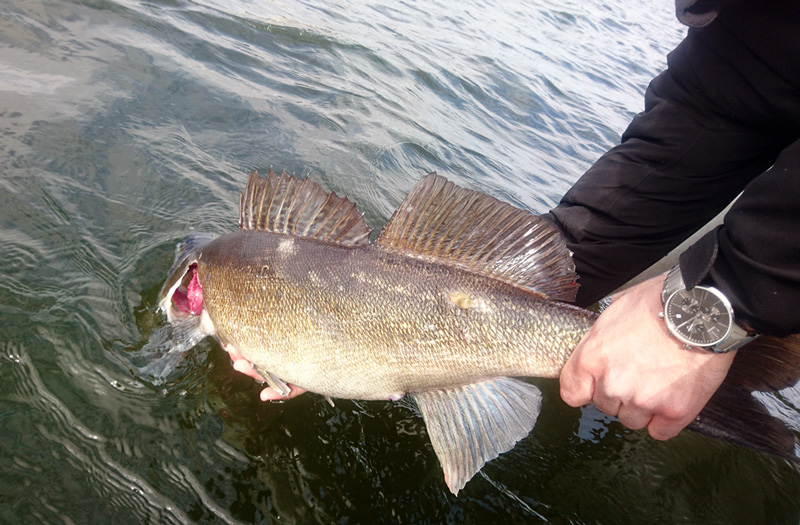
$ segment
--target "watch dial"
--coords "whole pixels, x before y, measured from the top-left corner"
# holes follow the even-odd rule
[[[678,337],[690,345],[707,346],[712,346],[724,340],[730,331],[732,321],[729,312],[725,299],[713,291],[704,287],[698,286],[690,290],[683,289],[676,292],[667,300],[665,311],[671,329]]]

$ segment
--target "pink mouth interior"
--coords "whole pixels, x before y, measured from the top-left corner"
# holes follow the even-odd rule
[[[192,265],[183,280],[183,284],[173,293],[172,300],[179,310],[187,314],[194,315],[200,315],[202,311],[202,305],[203,297],[202,288],[198,280],[197,273],[197,265]]]

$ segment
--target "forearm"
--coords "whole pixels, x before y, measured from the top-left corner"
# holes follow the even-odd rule
[[[559,226],[567,239],[580,278],[579,305],[589,305],[621,286],[657,261],[704,225],[735,198],[751,180],[769,167],[785,143],[735,123],[713,122],[703,118],[684,100],[688,95],[668,71],[653,81],[646,94],[646,112],[637,115],[622,137],[622,143],[600,158],[575,184],[562,200],[547,216]]]
[[[699,279],[708,278],[764,312],[765,296],[750,298],[732,282],[760,271],[759,289],[797,289],[794,254],[798,252],[792,238],[800,227],[792,215],[798,201],[792,189],[800,174],[791,160],[800,127],[800,74],[796,68],[780,70],[773,62],[778,55],[789,65],[800,60],[800,40],[782,41],[782,33],[769,30],[770,24],[783,24],[781,16],[761,12],[754,3],[736,4],[756,11],[737,14],[740,18],[722,17],[706,30],[692,33],[669,57],[669,70],[655,79],[646,92],[645,111],[637,116],[622,136],[622,143],[598,160],[564,197],[561,203],[547,216],[562,229],[572,250],[581,285],[577,302],[585,306],[608,294],[660,259],[703,225],[747,187],[743,199],[729,215],[717,238],[702,241],[723,254],[701,269],[693,274]],[[782,331],[763,322],[771,313],[759,314],[738,306],[756,324],[776,333]],[[774,250],[785,246],[790,252],[759,258],[765,239]],[[788,168],[786,172],[762,174],[776,159]],[[690,256],[695,268],[700,257],[697,251]],[[721,268],[726,264],[738,266],[736,271]],[[760,230],[747,229],[756,220]],[[761,51],[761,60],[753,55],[753,49]]]
[[[800,139],[782,152],[771,169],[753,181],[727,214],[723,225],[708,234],[683,254],[680,259],[682,274],[688,287],[702,283],[716,286],[730,299],[739,321],[762,333],[781,336],[800,332],[800,317],[796,308],[800,301]]]

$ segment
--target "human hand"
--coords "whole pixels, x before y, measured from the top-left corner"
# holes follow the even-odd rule
[[[674,437],[697,416],[727,375],[735,353],[718,354],[697,348],[686,349],[668,330],[664,321],[657,316],[662,309],[660,296],[665,276],[662,275],[639,284],[617,295],[583,338],[561,372],[561,396],[567,404],[578,407],[593,402],[602,412],[617,417],[622,424],[632,429],[646,428],[654,439],[664,440]]]
[[[232,361],[233,368],[238,372],[242,373],[260,382],[266,382],[265,378],[257,372],[250,362],[246,359],[233,347],[229,345],[225,347]],[[290,393],[285,397],[271,387],[267,387],[262,390],[259,398],[263,401],[276,401],[290,399],[299,396],[307,391],[290,383]]]

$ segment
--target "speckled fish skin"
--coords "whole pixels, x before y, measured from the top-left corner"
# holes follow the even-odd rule
[[[159,305],[175,328],[191,342],[209,334],[253,364],[272,387],[287,396],[290,383],[332,398],[397,399],[408,393],[420,410],[450,490],[456,495],[485,463],[510,449],[533,429],[541,407],[541,393],[535,385],[513,378],[517,376],[556,377],[596,314],[559,302],[574,299],[577,284],[570,255],[557,229],[545,220],[487,195],[460,187],[433,173],[420,180],[399,206],[374,243],[369,242],[371,232],[352,201],[324,191],[316,182],[270,171],[265,180],[253,172],[240,199],[239,230],[214,240],[194,237],[179,247],[172,273],[160,294]]]
[[[333,397],[365,399],[388,399],[404,393],[455,386],[499,376],[557,377],[568,356],[595,319],[594,313],[556,301],[551,301],[517,287],[464,270],[378,249],[374,245],[347,247],[267,232],[243,230],[223,236],[203,248],[197,260],[198,277],[203,290],[204,306],[220,340],[233,346],[266,377],[266,372],[311,391]]]
[[[142,371],[165,378],[181,354],[209,334],[250,361],[273,388],[287,396],[289,382],[329,397],[394,400],[409,393],[423,418],[448,488],[456,495],[486,462],[511,449],[533,429],[541,409],[542,395],[537,386],[515,376],[555,377],[598,315],[562,302],[574,300],[577,284],[571,257],[558,230],[544,219],[479,192],[459,187],[432,172],[416,183],[373,244],[369,241],[371,232],[352,201],[324,191],[316,182],[270,171],[265,180],[252,172],[240,200],[239,231],[217,238],[195,233],[177,247],[175,262],[157,300],[173,328],[171,350]],[[689,428],[799,463],[795,434],[751,398],[749,390],[790,387],[800,375],[800,345],[796,339],[772,341],[763,336],[736,357],[729,377]]]

